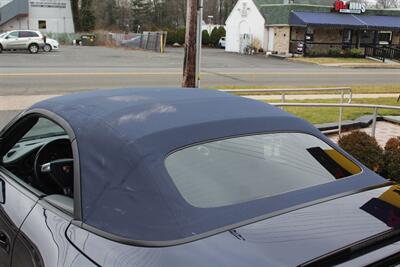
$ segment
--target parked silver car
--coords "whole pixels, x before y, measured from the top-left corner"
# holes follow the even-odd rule
[[[31,53],[38,53],[40,49],[44,48],[46,42],[46,38],[42,33],[38,31],[24,30],[17,30],[11,31],[5,33],[0,36],[0,54],[4,50],[27,50]]]

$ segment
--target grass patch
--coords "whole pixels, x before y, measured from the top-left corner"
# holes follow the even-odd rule
[[[316,107],[285,107],[285,111],[286,111],[304,119],[314,124],[326,123],[331,122],[337,122],[339,114],[339,108],[333,107],[318,108]],[[343,120],[353,120],[361,116],[366,115],[372,115],[373,113],[372,109],[362,108],[345,108],[343,114]],[[375,99],[354,99],[353,103],[368,104],[388,105],[395,106],[400,106],[396,99],[392,98],[377,98]],[[314,100],[286,101],[292,103],[339,103],[341,99],[328,99],[330,100],[322,99],[318,100]],[[392,115],[400,115],[400,111],[388,110],[379,110],[379,115],[383,116]],[[267,101],[271,103],[280,101]]]
[[[289,89],[298,88],[321,88],[344,87],[348,87],[352,88],[353,94],[374,93],[400,93],[400,84],[388,84],[384,85],[363,85],[341,86],[328,86],[320,85],[303,87],[289,86],[231,86],[227,85],[227,86],[210,87],[207,89],[278,89],[291,88]],[[309,92],[300,92],[295,94],[333,94],[336,92],[325,92],[311,91]],[[263,95],[276,95],[280,93],[263,93]],[[340,94],[340,90],[336,93]]]
[[[298,57],[296,58],[290,58],[289,60],[293,61],[309,63],[318,64],[341,64],[339,63],[354,64],[384,64],[370,59],[364,58],[356,58],[328,57]]]

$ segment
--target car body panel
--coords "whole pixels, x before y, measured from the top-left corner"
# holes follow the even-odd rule
[[[22,226],[20,235],[24,245],[29,248],[30,257],[23,257],[21,251],[16,250],[14,253],[13,266],[55,266],[63,267],[76,266],[85,266],[89,267],[95,265],[69,242],[65,235],[66,230],[70,223],[71,219],[66,215],[58,211],[44,200],[41,200],[33,209]]]
[[[103,238],[72,225],[67,230],[68,237],[78,248],[102,266],[121,266],[130,265],[139,267],[144,266],[196,266],[253,266],[295,266],[374,235],[392,229],[388,225],[360,208],[372,199],[377,198],[391,187],[384,187],[329,201],[301,209],[245,226],[190,243],[166,248],[147,248],[131,246],[117,243]],[[379,255],[383,256],[400,247],[395,243],[391,248],[386,248],[387,252]],[[370,261],[377,258],[369,255]]]
[[[356,258],[338,265],[335,267],[347,267],[362,266],[366,266],[374,263],[391,256],[397,254],[400,250],[400,242],[396,242],[396,243],[391,244],[380,249],[375,250],[365,255]]]
[[[18,32],[16,31],[11,31],[13,32],[8,32],[4,37],[1,42],[3,49],[13,49],[18,47],[19,39]]]
[[[58,41],[50,38],[46,38],[46,44],[49,44],[51,46],[52,50],[59,50],[60,46]]]
[[[5,202],[0,205],[0,229],[1,241],[9,243],[5,247],[0,245],[0,266],[3,267],[9,266],[11,262],[12,249],[15,243],[19,228],[21,227],[24,221],[36,203],[37,198],[30,194],[25,194],[18,189],[18,185],[4,173],[0,169],[0,178],[4,185],[4,192]]]

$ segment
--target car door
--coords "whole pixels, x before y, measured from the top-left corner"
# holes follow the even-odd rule
[[[19,35],[18,42],[16,42],[16,49],[24,49],[28,48],[28,43],[29,45],[31,38],[32,40],[32,32],[28,31],[19,31]]]
[[[7,243],[0,255],[0,267],[18,267],[31,266],[35,267],[50,266],[93,266],[92,262],[84,256],[77,260],[81,253],[66,239],[65,232],[73,219],[73,210],[74,204],[72,187],[74,175],[68,164],[63,162],[73,158],[71,140],[65,129],[49,118],[35,113],[26,115],[17,120],[5,130],[0,133],[0,169],[5,185],[5,209],[1,218],[0,225],[6,237]],[[58,179],[52,179],[53,175],[58,175]],[[57,181],[63,181],[61,186]],[[65,183],[66,179],[72,183]]]
[[[38,199],[38,197],[28,193],[24,193],[18,189],[19,185],[12,181],[3,168],[0,168],[0,188],[1,192],[0,217],[0,267],[7,267],[11,265],[12,252],[19,229],[29,213],[35,205]]]
[[[4,49],[16,49],[18,47],[19,39],[19,32],[17,31],[12,31],[14,32],[10,32],[5,38],[4,44]]]

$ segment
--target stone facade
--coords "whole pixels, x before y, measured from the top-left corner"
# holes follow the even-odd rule
[[[341,29],[321,28],[314,28],[313,30],[312,28],[314,35],[314,42],[321,43],[341,43],[342,41],[342,35],[343,33]]]
[[[294,41],[304,41],[304,35],[305,29],[301,27],[292,27],[291,36],[291,40]]]
[[[284,26],[280,27],[273,27],[274,31],[274,52],[278,54],[288,54],[289,52],[290,38],[290,27],[288,26]]]

